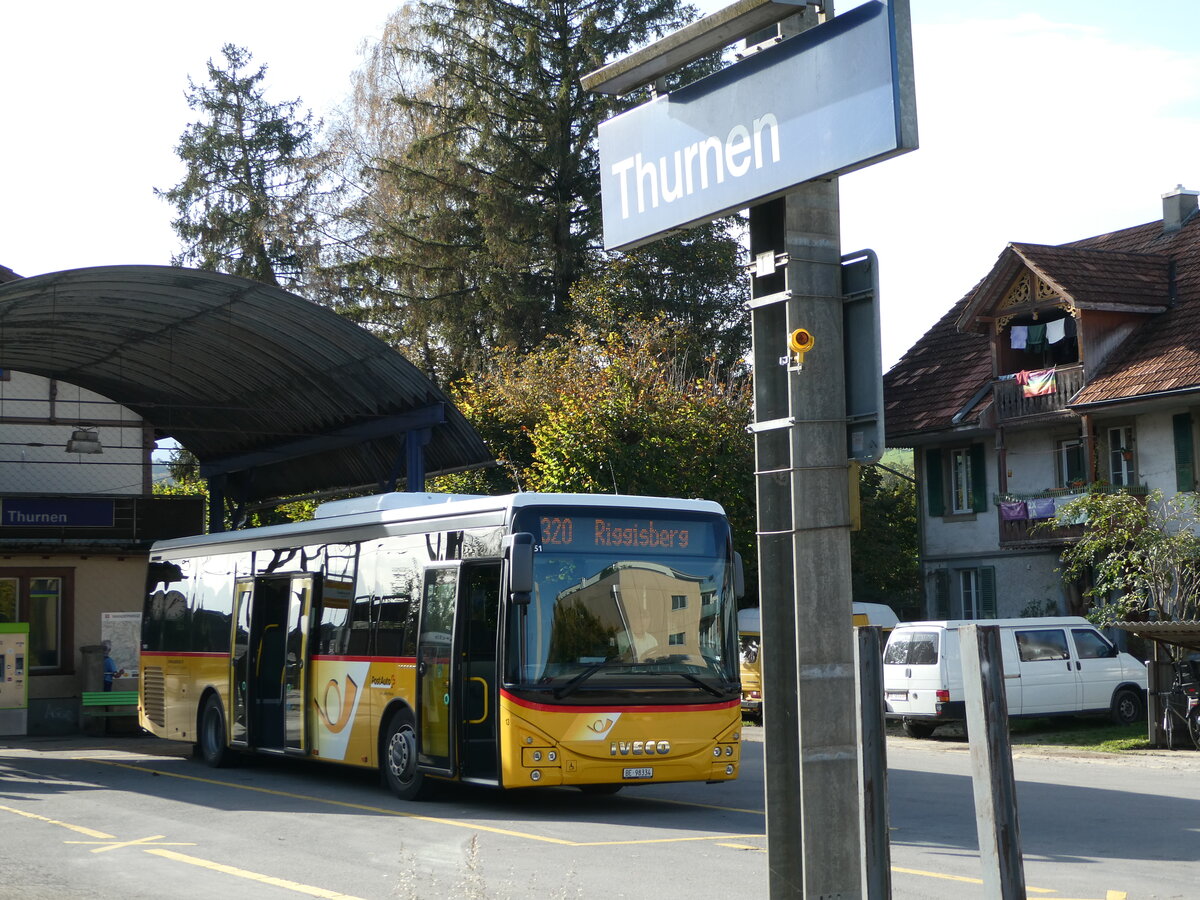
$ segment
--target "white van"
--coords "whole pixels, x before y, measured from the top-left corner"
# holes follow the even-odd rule
[[[883,655],[884,693],[887,718],[902,720],[905,733],[914,738],[928,737],[938,725],[966,719],[958,629],[970,625],[999,625],[1007,705],[1010,717],[1028,717],[1107,713],[1119,724],[1131,724],[1145,718],[1146,667],[1134,657],[1117,649],[1082,616],[986,620],[935,621],[900,624],[891,632]]]

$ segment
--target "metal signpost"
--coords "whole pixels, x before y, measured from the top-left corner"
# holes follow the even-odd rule
[[[653,82],[686,62],[778,22],[783,39],[700,81],[656,98],[601,125],[599,134],[606,247],[632,247],[735,210],[750,207],[751,297],[755,383],[755,433],[762,631],[770,643],[763,656],[768,864],[771,897],[861,898],[867,884],[886,884],[886,879],[865,874],[849,550],[849,460],[876,461],[883,445],[874,260],[869,252],[841,258],[837,175],[916,148],[916,124],[907,0],[872,0],[834,19],[831,5],[744,0],[582,79],[587,89],[620,94]],[[847,379],[847,353],[856,358]]]

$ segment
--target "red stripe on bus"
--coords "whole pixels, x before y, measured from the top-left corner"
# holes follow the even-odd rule
[[[201,652],[169,651],[148,651],[142,650],[141,657],[180,657],[203,658],[230,658],[229,652]]]
[[[519,706],[537,711],[550,712],[588,713],[613,712],[703,712],[733,708],[740,705],[739,699],[719,703],[688,705],[628,705],[584,706],[550,705],[525,700],[514,696],[502,688],[500,693],[503,698]]]

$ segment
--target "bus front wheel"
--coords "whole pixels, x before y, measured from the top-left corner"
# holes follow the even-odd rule
[[[208,766],[217,768],[229,765],[232,758],[232,752],[227,743],[225,721],[220,699],[214,694],[207,699],[201,716],[198,740],[201,757]]]
[[[417,772],[417,741],[413,721],[407,712],[401,712],[392,717],[383,750],[382,768],[384,779],[389,789],[401,800],[419,800],[429,795],[430,787],[423,773]]]

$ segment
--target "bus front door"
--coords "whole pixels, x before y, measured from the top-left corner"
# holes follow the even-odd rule
[[[307,617],[311,603],[313,583],[312,576],[260,577],[239,586],[236,619],[238,626],[237,642],[244,641],[244,652],[235,651],[233,665],[234,743],[267,750],[302,750],[305,745],[302,723],[306,690]]]
[[[456,651],[455,627],[461,566],[457,563],[427,568],[425,572],[417,647],[417,698],[418,766],[421,771],[445,775],[453,775],[456,761],[455,724],[457,713],[456,681],[453,663]]]
[[[498,563],[467,564],[463,577],[461,662],[461,696],[462,726],[461,769],[463,779],[495,784],[499,777],[499,750],[497,740],[497,637],[501,587],[500,567]]]

